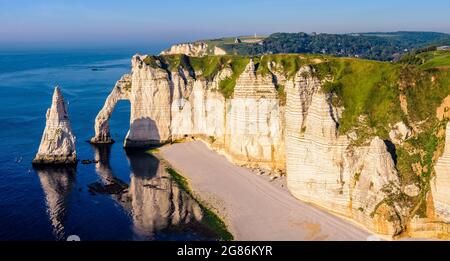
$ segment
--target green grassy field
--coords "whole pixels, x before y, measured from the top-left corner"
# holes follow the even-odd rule
[[[417,54],[412,53],[405,56],[400,62],[406,64],[411,64],[419,66],[422,69],[450,69],[450,51],[430,51],[428,52],[424,52]]]

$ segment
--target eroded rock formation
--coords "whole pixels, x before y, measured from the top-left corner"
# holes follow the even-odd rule
[[[419,193],[417,187],[402,187],[392,152],[387,148],[393,144],[374,136],[369,137],[363,144],[355,144],[355,132],[339,133],[339,120],[344,109],[333,105],[333,95],[323,92],[322,86],[327,79],[320,80],[312,66],[301,66],[292,78],[280,72],[281,66],[271,62],[264,73],[259,73],[252,59],[237,77],[232,97],[226,99],[220,91],[221,82],[232,77],[234,72],[229,65],[222,66],[213,77],[205,78],[202,73],[181,66],[170,68],[159,60],[149,63],[147,56],[134,55],[132,62],[131,88],[125,96],[131,101],[130,129],[125,141],[125,147],[142,146],[174,140],[188,136],[194,136],[203,140],[212,148],[222,153],[235,163],[253,167],[261,167],[286,172],[289,191],[296,197],[318,205],[357,221],[376,233],[392,236],[404,232],[410,208],[397,198],[416,197]],[[411,132],[403,123],[394,125],[391,135],[394,143],[399,144],[408,139]],[[445,173],[436,179],[441,185],[436,198],[437,208],[449,209],[448,202],[444,200],[446,181]],[[286,102],[280,103],[279,85],[284,86]],[[101,131],[96,128],[96,137],[109,132],[107,124],[105,129]]]
[[[173,84],[170,73],[161,67],[153,67],[146,65],[141,57],[135,56],[132,61],[131,86],[130,100],[131,106],[130,129],[125,139],[124,147],[141,147],[171,140],[170,126],[171,122],[170,108],[173,91]]]
[[[103,107],[96,117],[95,122],[95,136],[91,140],[92,143],[113,143],[109,130],[109,120],[118,101],[121,100],[128,100],[130,95],[131,85],[131,76],[125,73],[121,78],[116,84],[111,92],[108,96]]]
[[[146,56],[135,55],[133,59],[131,76],[123,77],[116,85],[96,119],[95,128],[95,135],[90,142],[99,143],[110,141],[108,121],[117,99],[129,99],[131,104],[130,129],[125,139],[124,147],[140,147],[158,144],[188,136],[195,135],[213,143],[214,147],[225,154],[236,163],[284,170],[284,165],[282,117],[282,110],[279,106],[274,81],[272,75],[262,76],[256,75],[252,60],[247,66],[244,72],[237,80],[234,99],[226,100],[218,90],[220,82],[232,74],[231,68],[225,67],[211,80],[206,80],[200,77],[196,77],[195,72],[180,68],[172,71],[167,70],[163,65],[151,66],[145,63]],[[121,86],[130,84],[131,80],[131,89],[126,89]]]
[[[53,95],[51,107],[47,110],[46,117],[46,124],[38,151],[33,161],[33,164],[76,164],[77,160],[76,156],[75,137],[72,130],[67,110],[67,106],[61,93],[59,88],[55,87]]]
[[[338,128],[339,110],[331,104],[331,95],[322,93],[320,87],[320,82],[309,74],[299,73],[295,78],[293,83],[288,85],[286,111],[286,167],[288,186],[292,194],[300,199],[320,205],[340,214],[351,217],[377,233],[392,235],[402,231],[401,220],[394,219],[396,210],[389,206],[383,204],[383,200],[398,189],[399,181],[393,160],[384,142],[377,137],[373,138],[369,147],[360,147],[350,146],[350,142],[347,136],[338,134]],[[387,211],[379,212],[380,205],[384,207]],[[305,68],[300,71],[307,72],[311,69]]]

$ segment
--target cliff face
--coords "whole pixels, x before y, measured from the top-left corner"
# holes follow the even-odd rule
[[[61,93],[58,87],[55,87],[51,107],[47,110],[46,117],[46,124],[38,151],[33,161],[33,164],[76,164],[76,158],[75,137],[73,134],[67,110],[67,106]]]
[[[131,103],[130,130],[126,138],[125,147],[141,146],[170,141],[190,136],[201,138],[212,148],[222,153],[237,164],[253,167],[261,167],[287,173],[288,189],[295,197],[318,205],[355,220],[374,232],[385,235],[397,235],[406,231],[411,216],[417,209],[412,202],[418,199],[419,190],[416,185],[403,182],[398,170],[396,151],[392,151],[393,143],[398,144],[405,142],[412,134],[411,130],[401,122],[395,125],[390,133],[381,138],[375,134],[350,131],[341,133],[340,128],[345,108],[335,102],[335,94],[325,91],[325,86],[331,79],[317,76],[321,74],[311,65],[299,64],[297,60],[285,62],[268,61],[267,65],[262,62],[264,58],[258,58],[258,65],[252,60],[242,66],[223,57],[206,64],[217,64],[213,69],[204,64],[201,70],[182,59],[176,64],[168,64],[166,58],[135,55],[132,60],[131,89],[121,96],[129,99]],[[447,195],[442,188],[448,179],[437,171],[437,192],[433,192],[437,212],[448,216]],[[102,137],[109,133],[108,126],[104,124],[110,115],[102,110],[96,120],[96,137]],[[233,96],[229,97],[223,94],[228,82],[234,82]],[[114,104],[108,96],[107,104]],[[314,64],[321,62],[315,58]],[[365,117],[359,117],[361,123]],[[117,92],[116,87],[111,95]],[[392,137],[392,144],[388,139]]]
[[[445,149],[443,155],[439,159],[435,167],[436,172],[436,176],[431,185],[434,204],[435,214],[440,218],[446,221],[446,222],[450,222],[450,123],[448,123],[446,127],[446,134]]]
[[[145,63],[146,56],[134,56],[132,62],[132,71],[131,76],[126,75],[119,80],[96,119],[95,128],[96,133],[90,142],[97,143],[111,142],[108,120],[118,99],[129,99],[131,104],[130,129],[125,140],[124,147],[139,147],[161,143],[194,135],[198,136],[211,143],[213,147],[227,155],[230,159],[239,164],[258,166],[282,170],[284,169],[283,134],[281,123],[282,108],[279,107],[274,81],[271,76],[260,77],[256,75],[253,62],[247,65],[244,72],[237,79],[234,99],[226,100],[219,90],[219,85],[221,81],[230,77],[232,73],[231,68],[225,68],[218,72],[211,80],[195,77],[194,72],[179,68],[174,71],[170,71],[160,66],[150,66]],[[126,89],[122,86],[131,84],[131,89]]]
[[[194,43],[177,44],[172,46],[167,50],[164,51],[159,54],[162,55],[166,55],[183,54],[188,56],[197,57],[201,57],[207,55],[225,55],[226,53],[224,50],[214,45],[214,49],[210,50],[209,51],[208,45],[207,43],[201,42],[196,42]]]
[[[96,135],[91,139],[91,143],[113,143],[109,130],[109,120],[113,111],[115,106],[119,100],[128,100],[130,95],[131,85],[131,75],[126,74],[117,82],[112,91],[107,98],[103,107],[96,117],[94,126]]]
[[[376,233],[392,235],[402,231],[401,220],[397,220],[393,214],[397,211],[389,206],[386,213],[381,213],[377,211],[384,199],[388,197],[393,191],[383,191],[388,187],[396,190],[399,186],[398,177],[392,157],[388,152],[385,143],[377,137],[373,138],[368,147],[352,147],[347,136],[338,134],[338,125],[339,111],[331,103],[332,96],[321,92],[319,81],[305,72],[310,72],[310,68],[304,68],[295,77],[293,83],[288,85],[287,94],[286,117],[286,170],[289,189],[293,195],[303,200],[323,206],[334,212],[353,218]]]
[[[283,151],[284,141],[282,125],[281,119],[282,115],[282,110],[279,105],[275,83],[272,75],[261,76],[256,74],[254,62],[251,59],[244,71],[238,78],[235,86],[233,99],[230,99],[227,108],[227,125],[225,141],[225,146],[231,155],[238,163],[256,166],[263,166],[268,168],[284,170],[284,155]]]
[[[173,84],[167,71],[161,68],[153,68],[145,65],[139,57],[135,57],[132,62],[131,86],[130,101],[131,105],[130,130],[126,136],[125,143],[125,147],[143,146],[157,142],[170,140],[171,135],[170,132],[170,107],[173,88]]]

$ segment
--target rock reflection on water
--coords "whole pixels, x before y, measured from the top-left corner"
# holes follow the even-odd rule
[[[69,167],[55,167],[43,166],[41,167],[35,167],[35,170],[38,175],[41,185],[45,195],[47,210],[48,215],[52,225],[54,233],[57,239],[64,239],[64,228],[65,230],[64,222],[66,218],[69,196],[72,190],[75,179],[75,168]]]
[[[132,221],[132,232],[134,240],[157,240],[161,239],[174,240],[189,239],[193,240],[200,239],[208,239],[213,240],[217,238],[205,225],[201,223],[203,215],[200,205],[178,186],[157,158],[146,152],[133,150],[134,151],[127,151],[126,156],[130,166],[130,182],[129,186],[121,191],[117,189],[102,194],[109,194],[130,214]],[[109,161],[110,157],[111,145],[94,145],[95,158],[98,162],[95,167],[96,171],[105,187],[109,186],[114,189],[114,184],[122,186],[124,182],[115,177]]]
[[[202,211],[198,203],[194,200],[173,181],[163,165],[152,155],[145,153],[127,153],[127,157],[130,163],[131,171],[131,181],[129,191],[129,195],[131,199],[131,211],[133,222],[133,227],[135,234],[135,239],[139,240],[146,239],[155,239],[159,231],[174,229],[183,229],[183,227],[187,227],[199,225],[203,217]]]
[[[98,181],[87,185],[90,193],[87,197],[111,197],[114,203],[127,212],[132,224],[131,227],[117,227],[118,230],[129,232],[128,239],[139,240],[215,240],[219,237],[202,222],[203,216],[202,209],[197,201],[192,198],[173,181],[164,164],[149,153],[135,151],[126,153],[126,157],[130,165],[130,185],[115,176],[110,164],[111,145],[95,145],[94,149],[95,159],[99,162],[94,166],[98,177]],[[66,240],[66,231],[75,231],[73,227],[83,226],[83,224],[77,223],[78,219],[71,220],[71,227],[65,222],[70,204],[77,204],[81,202],[68,200],[76,181],[76,169],[65,167],[40,167],[34,168],[40,180],[45,197],[48,216],[53,228],[54,234],[57,240]],[[92,239],[96,239],[97,231],[91,231]],[[111,201],[100,201],[107,205]]]
[[[101,144],[97,145],[91,145],[94,149],[94,154],[95,152],[94,158],[97,163],[95,166],[96,171],[99,176],[104,183],[108,183],[114,177],[110,165],[110,157],[112,144]]]
[[[89,185],[89,191],[93,194],[97,193],[104,194],[109,194],[113,196],[113,198],[120,202],[126,202],[122,198],[127,191],[128,185],[124,182],[118,178],[114,176],[110,164],[111,144],[102,144],[98,145],[93,145],[95,153],[95,160],[97,163],[95,166],[95,170],[100,178],[100,182],[96,182]]]

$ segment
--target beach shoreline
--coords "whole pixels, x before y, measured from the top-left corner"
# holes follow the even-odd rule
[[[192,141],[167,145],[159,149],[157,154],[188,180],[190,186],[196,195],[211,208],[217,211],[219,216],[223,218],[229,230],[233,235],[235,240],[273,240],[277,241],[294,240],[367,240],[376,236],[344,217],[337,216],[313,205],[294,198],[289,192],[285,183],[285,176],[274,178],[263,172],[258,174],[259,170],[255,170],[237,166],[229,162],[225,157],[210,149],[202,141]]]

